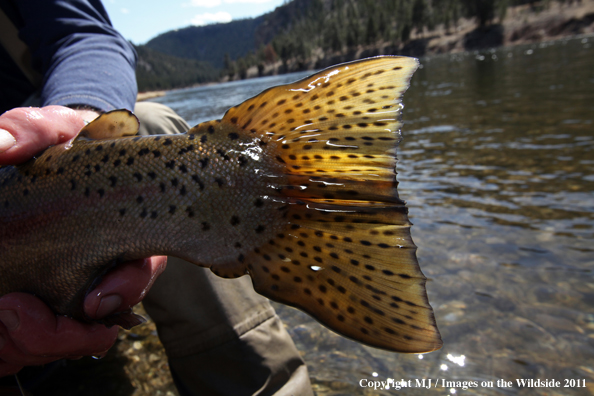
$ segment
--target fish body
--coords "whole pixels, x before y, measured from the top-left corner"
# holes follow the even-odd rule
[[[180,257],[200,265],[215,268],[232,265],[239,255],[264,244],[281,229],[282,215],[279,210],[283,204],[265,176],[278,171],[279,166],[271,161],[260,161],[262,148],[247,137],[229,139],[232,128],[220,122],[201,124],[188,134],[77,141],[67,150],[63,144],[48,149],[34,161],[6,171],[5,185],[1,196],[5,204],[0,231],[2,265],[0,282],[2,295],[8,291],[28,291],[43,297],[57,312],[81,315],[79,303],[95,280],[116,263],[159,254]],[[235,277],[246,274],[240,269],[229,275]],[[9,264],[20,270],[9,269]]]
[[[256,291],[270,298],[300,308],[336,332],[372,346],[403,352],[429,352],[442,345],[425,289],[425,279],[418,265],[405,203],[398,198],[395,172],[397,143],[400,139],[401,96],[418,64],[414,58],[380,57],[336,66],[294,83],[269,89],[229,110],[222,119],[203,123],[180,135],[135,137],[115,132],[118,124],[126,124],[133,118],[122,111],[106,114],[85,127],[76,141],[51,147],[26,164],[0,168],[0,295],[21,290],[36,294],[57,312],[87,321],[82,308],[83,299],[101,276],[119,262],[156,255],[174,256],[211,269],[218,276],[233,278],[250,274]],[[111,323],[127,325],[115,316]]]

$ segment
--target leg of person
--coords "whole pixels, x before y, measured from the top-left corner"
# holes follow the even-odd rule
[[[155,283],[144,301],[145,308],[157,325],[159,336],[166,349],[173,378],[182,396],[197,395],[313,395],[306,367],[288,334],[267,299],[254,292],[249,276],[236,279],[223,279],[216,276],[208,269],[201,268],[176,258],[169,258],[168,267]],[[137,104],[135,111],[141,122],[141,134],[156,134],[186,132],[188,125],[169,108],[155,103],[142,102]]]
[[[183,133],[189,130],[190,128],[186,121],[170,108],[159,103],[151,102],[137,102],[134,109],[134,112],[139,119],[140,123],[139,135],[146,135],[171,134]]]
[[[199,268],[180,259],[170,258],[167,269],[158,279],[145,300],[145,308],[157,324],[159,335],[166,349],[172,374],[181,395],[312,395],[307,369],[287,332],[267,300],[254,292],[249,277],[228,280],[217,277],[207,269]]]

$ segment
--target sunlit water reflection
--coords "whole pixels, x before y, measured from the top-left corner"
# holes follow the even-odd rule
[[[405,97],[404,126],[398,166],[401,196],[408,201],[419,260],[426,275],[428,292],[444,342],[442,350],[424,356],[395,354],[365,347],[329,332],[308,316],[290,308],[275,305],[308,364],[313,381],[320,394],[393,394],[395,390],[372,390],[360,387],[360,379],[395,380],[438,379],[461,381],[493,381],[493,388],[408,388],[405,394],[521,394],[580,395],[591,394],[585,388],[498,388],[497,380],[513,381],[517,378],[548,379],[583,379],[594,383],[594,192],[594,41],[593,37],[483,52],[440,56],[421,60],[424,67],[417,72]],[[221,116],[224,110],[269,86],[292,81],[307,73],[176,91],[158,100],[172,107],[193,124]]]

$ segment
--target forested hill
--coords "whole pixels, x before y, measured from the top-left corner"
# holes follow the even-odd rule
[[[203,26],[192,26],[167,32],[152,39],[144,45],[136,47],[139,58],[137,70],[137,78],[140,91],[159,90],[182,87],[217,80],[239,59],[252,59],[257,50],[273,40],[276,35],[292,26],[311,6],[312,0],[293,0],[271,12],[259,17]],[[270,61],[276,60],[274,53]]]
[[[208,62],[218,69],[223,68],[223,62],[226,52],[234,59],[246,55],[255,48],[255,30],[264,20],[264,16],[258,18],[238,20],[223,24],[219,23],[205,26],[192,26],[164,33],[150,40],[144,45],[149,48],[172,56]]]
[[[431,53],[472,50],[522,42],[533,42],[556,37],[594,32],[594,0],[583,0],[576,2],[569,0],[298,0],[293,0],[260,17],[198,27],[188,27],[161,34],[139,48],[139,87],[141,91],[152,89],[165,89],[228,78],[239,78],[323,67],[336,63],[381,54],[398,54],[421,56]]]
[[[171,89],[191,86],[196,84],[214,81],[220,77],[220,70],[215,69],[210,63],[191,59],[186,59],[165,54],[151,49],[146,46],[135,46],[138,56],[136,75],[138,86],[140,92]]]

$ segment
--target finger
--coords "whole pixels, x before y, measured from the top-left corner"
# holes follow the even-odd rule
[[[13,375],[19,372],[23,367],[24,366],[10,364],[5,362],[0,359],[0,378],[5,376],[12,375]]]
[[[84,308],[85,312],[90,318],[97,319],[103,318],[113,313],[125,311],[129,309],[141,301],[153,284],[156,279],[165,269],[167,260],[165,256],[156,256],[147,259],[139,260],[121,264],[107,274],[97,288],[90,292],[85,301]]]
[[[85,355],[96,355],[106,353],[116,340],[118,329],[114,327],[109,329],[99,323],[86,324],[64,316],[56,316],[47,305],[34,296],[26,293],[11,293],[0,298],[0,321],[3,323],[0,330],[6,338],[6,345],[0,351],[0,358],[9,364],[18,365],[41,364],[65,357]]]
[[[48,106],[41,108],[16,108],[6,112],[0,116],[0,137],[0,146],[4,144],[4,150],[0,149],[0,165],[16,164],[26,161],[49,146],[65,142],[75,137],[85,124],[80,115],[74,110],[61,106]],[[15,141],[10,145],[10,136]]]
[[[0,352],[0,360],[7,366],[12,366],[14,369],[19,367],[46,364],[62,358],[58,356],[44,356],[32,355],[19,349],[9,338]],[[8,332],[4,329],[0,331],[4,337],[9,337]]]

